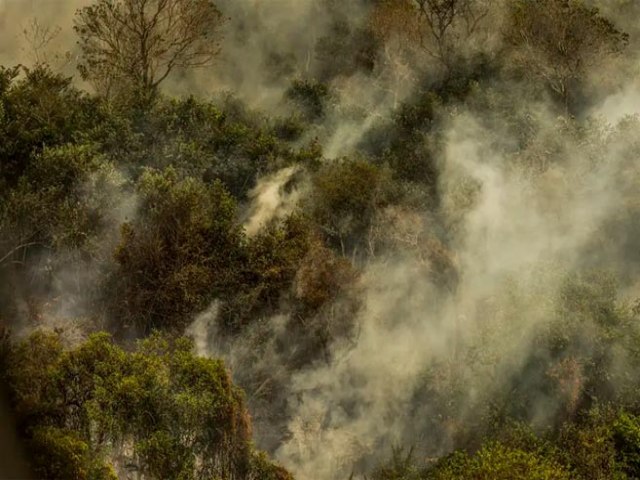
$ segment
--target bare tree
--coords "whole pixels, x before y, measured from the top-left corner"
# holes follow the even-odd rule
[[[421,26],[421,40],[423,48],[432,56],[449,69],[454,61],[459,47],[476,33],[480,24],[490,13],[491,0],[413,0],[418,9]]]
[[[47,63],[47,58],[46,51],[51,43],[60,33],[60,27],[55,27],[41,23],[40,20],[34,17],[24,28],[22,33],[26,46],[25,50],[31,61],[37,65]]]
[[[24,27],[22,31],[22,38],[24,45],[22,49],[25,56],[33,66],[46,65],[56,71],[62,71],[73,62],[73,58],[71,52],[62,50],[62,43],[59,38],[62,31],[60,27],[44,23],[39,19],[34,16]]]
[[[392,95],[394,110],[398,105],[402,94],[407,91],[407,87],[416,78],[412,63],[413,57],[412,47],[419,43],[419,33],[414,6],[405,1],[399,2],[387,1],[378,3],[372,10],[369,20],[369,27],[380,44],[378,64],[382,65],[380,82],[383,90]]]
[[[588,69],[596,66],[609,56],[619,53],[628,43],[628,35],[620,31],[610,22],[599,14],[597,9],[588,7],[582,0],[538,0],[534,2],[523,0],[512,3],[510,14],[510,21],[505,33],[505,38],[513,47],[512,63],[530,76],[544,81],[552,91],[556,93],[563,103],[566,111],[569,112],[571,99],[577,84],[581,81]]]
[[[375,34],[384,42],[398,35],[412,46],[417,46],[449,71],[464,50],[470,48],[470,43],[478,44],[480,27],[490,14],[493,0],[383,0],[374,10],[372,25]]]
[[[113,87],[129,86],[146,94],[154,94],[159,84],[163,81],[177,68],[199,67],[209,65],[220,50],[220,28],[224,21],[222,14],[211,0],[97,0],[96,4],[77,10],[74,28],[79,36],[79,43],[84,56],[79,66],[83,78],[98,83],[107,95]]]
[[[466,0],[414,0],[418,8],[420,16],[427,26],[426,30],[435,41],[436,45],[440,46],[444,44],[448,32],[452,30],[454,22],[460,14],[464,6],[469,2]]]

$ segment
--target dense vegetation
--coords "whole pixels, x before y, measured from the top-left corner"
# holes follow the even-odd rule
[[[21,441],[36,478],[95,480],[121,478],[169,479],[328,480],[350,477],[377,480],[460,479],[640,479],[640,271],[639,116],[626,114],[640,51],[634,1],[540,0],[386,0],[285,2],[292,10],[308,8],[317,21],[303,37],[267,5],[262,13],[210,0],[94,0],[71,19],[77,37],[78,75],[69,76],[37,52],[33,65],[19,58],[0,69],[0,369]],[[236,81],[251,63],[251,89],[191,91],[202,66],[225,71]],[[287,41],[269,22],[275,18]]]

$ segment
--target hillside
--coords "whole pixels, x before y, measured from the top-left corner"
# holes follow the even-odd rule
[[[15,436],[21,472],[0,464],[1,478],[184,480],[387,480],[627,479],[640,478],[640,20],[640,5],[631,0],[55,0],[49,2],[0,0],[0,361],[8,419],[4,433]]]

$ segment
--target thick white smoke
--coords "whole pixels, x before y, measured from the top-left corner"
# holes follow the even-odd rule
[[[260,229],[269,224],[269,222],[283,218],[294,211],[301,196],[302,185],[294,184],[293,178],[300,169],[294,167],[287,167],[258,180],[257,184],[248,195],[251,203],[247,217],[244,223],[246,234],[253,237]]]
[[[464,397],[456,408],[456,421],[465,422],[480,399],[501,387],[500,380],[458,356],[458,346],[485,337],[484,350],[501,356],[493,361],[492,370],[500,371],[505,383],[526,359],[532,337],[553,310],[551,303],[564,273],[581,264],[580,253],[611,213],[622,206],[623,194],[617,187],[627,165],[614,151],[600,163],[585,169],[580,150],[569,144],[562,164],[532,180],[523,169],[509,164],[509,159],[493,151],[489,143],[498,132],[485,131],[472,117],[462,114],[452,119],[446,144],[443,177],[445,195],[460,182],[470,180],[478,186],[473,206],[466,212],[457,241],[460,283],[451,297],[437,290],[428,274],[413,257],[368,265],[363,278],[365,308],[359,313],[360,334],[355,347],[337,353],[333,364],[295,375],[291,395],[295,413],[290,425],[292,436],[279,450],[277,456],[302,479],[341,479],[363,457],[375,458],[398,442],[406,442],[407,423],[426,421],[411,416],[412,397],[423,373],[432,365],[452,364],[452,373],[467,383],[463,388]],[[454,440],[439,432],[412,439],[442,453],[453,446]],[[488,317],[482,307],[488,301],[494,303],[494,316]],[[538,416],[552,415],[553,406],[541,405]],[[516,295],[510,298],[503,293],[515,279]],[[426,416],[430,405],[420,405]],[[538,302],[546,297],[549,303]]]

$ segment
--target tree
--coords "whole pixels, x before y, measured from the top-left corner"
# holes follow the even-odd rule
[[[0,378],[7,384],[20,433],[25,441],[34,469],[41,479],[111,480],[125,477],[124,469],[135,469],[147,479],[259,479],[290,480],[289,474],[252,448],[250,441],[250,421],[241,391],[234,385],[222,361],[194,356],[192,342],[184,338],[172,339],[155,334],[137,344],[135,351],[127,352],[117,346],[106,333],[95,334],[76,348],[65,350],[56,334],[37,332],[21,342],[9,345],[3,361]]]
[[[37,474],[43,476],[40,478],[59,479],[67,479],[72,478],[80,480],[116,480],[117,477],[113,468],[96,455],[92,455],[88,443],[84,441],[74,432],[66,429],[53,427],[39,427],[34,428],[32,439],[28,442],[28,447],[33,456],[32,461],[35,466]]]
[[[118,291],[115,309],[125,324],[134,324],[144,333],[156,328],[182,329],[195,311],[205,308],[215,295],[227,293],[236,280],[238,262],[242,256],[242,231],[235,221],[235,203],[218,180],[209,186],[191,177],[181,180],[173,168],[162,171],[146,170],[139,180],[139,192],[141,197],[140,214],[136,220],[123,225],[121,242],[114,254],[119,267],[114,278]]]
[[[425,36],[431,37],[433,47],[426,47],[428,52],[442,63],[446,68],[450,69],[456,54],[456,39],[467,40],[474,34],[485,17],[489,14],[490,0],[414,0],[419,12],[419,18],[423,25],[422,41],[425,42]]]
[[[74,141],[80,132],[87,132],[99,122],[101,116],[97,114],[97,103],[87,95],[73,87],[71,79],[52,72],[47,66],[37,66],[32,69],[18,67],[12,68],[0,67],[0,159],[0,197],[14,187],[37,153],[41,152],[43,148],[57,146]]]
[[[514,47],[513,58],[515,65],[534,77],[543,80],[547,85],[560,99],[568,113],[576,88],[588,69],[602,62],[606,57],[620,52],[628,41],[628,35],[620,31],[608,20],[600,15],[598,9],[587,7],[582,0],[543,0],[535,2],[520,0],[512,5],[510,15],[510,22],[506,30],[506,39]]]
[[[374,34],[386,43],[392,38],[398,35],[410,45],[414,44],[443,66],[449,74],[460,56],[462,46],[469,44],[470,40],[480,31],[480,27],[491,11],[492,0],[382,0],[373,11],[371,22]]]
[[[618,458],[618,465],[628,474],[630,478],[637,478],[640,474],[640,419],[634,415],[624,411],[619,413],[613,424],[613,440],[615,445]]]
[[[340,248],[343,256],[357,248],[359,239],[368,229],[377,209],[389,204],[393,196],[393,184],[388,169],[382,168],[362,159],[343,159],[321,168],[312,179],[313,190],[309,200],[311,216],[334,246]]]
[[[13,239],[15,244],[34,243],[49,248],[81,248],[88,245],[106,226],[109,209],[113,207],[113,199],[108,198],[108,192],[118,188],[123,181],[115,171],[115,167],[87,145],[71,145],[47,148],[33,158],[17,186],[7,193],[5,201],[0,207],[0,212],[6,213],[0,221],[0,230],[4,237],[0,243],[0,251],[5,252],[7,248],[5,241]],[[103,188],[101,192],[90,190],[89,185]]]
[[[327,101],[330,97],[330,93],[327,85],[319,82],[300,80],[294,80],[292,84],[285,94],[288,100],[301,110],[304,118],[309,121],[312,121],[323,118],[325,114]]]
[[[123,87],[132,89],[143,95],[153,95],[161,83],[177,68],[186,68],[204,66],[210,64],[219,51],[220,28],[224,21],[222,14],[211,0],[98,0],[96,4],[77,10],[74,28],[80,38],[79,43],[83,53],[83,60],[79,66],[80,72],[85,79],[95,81],[106,95]]]
[[[504,480],[517,478],[535,480],[567,480],[574,478],[569,470],[553,456],[545,455],[541,452],[531,452],[493,442],[486,444],[472,456],[463,452],[457,452],[442,461],[428,478],[435,480],[460,480],[465,479],[488,480]]]
[[[234,290],[229,290],[230,296],[223,302],[219,318],[225,332],[237,332],[247,325],[251,320],[275,313],[280,305],[286,291],[291,285],[309,246],[310,236],[309,224],[301,217],[294,214],[288,217],[280,224],[272,224],[248,240],[245,247],[245,255],[242,263],[239,267],[239,280]]]
[[[394,447],[392,450],[392,457],[388,462],[375,469],[372,475],[372,480],[421,480],[426,477],[426,472],[422,471],[417,465],[413,457],[414,452],[411,448],[406,454],[403,448]]]

